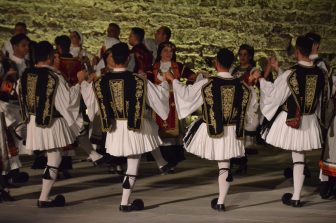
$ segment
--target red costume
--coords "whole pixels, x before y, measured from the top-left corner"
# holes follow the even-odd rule
[[[142,72],[146,74],[147,78],[148,79],[153,82],[154,80],[153,74],[152,71],[152,65],[153,57],[152,52],[148,50],[144,44],[139,44],[135,46],[134,46],[131,51],[131,54],[134,54],[135,64],[135,66],[133,72],[136,73],[142,73]]]

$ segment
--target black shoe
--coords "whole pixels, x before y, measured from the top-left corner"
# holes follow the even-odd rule
[[[102,157],[94,162],[93,161],[94,166],[98,166],[101,167],[105,165],[105,164],[109,164],[111,161],[110,157],[106,155],[103,155]]]
[[[328,181],[323,181],[325,182],[321,182],[320,187],[320,195],[322,199],[327,199],[332,196],[332,194],[330,188],[330,182]]]
[[[167,163],[166,165],[160,168],[161,174],[162,175],[173,174],[175,171],[175,165],[171,164],[172,163]]]
[[[0,200],[3,201],[14,201],[15,199],[10,195],[9,191],[4,191],[6,190],[2,189],[0,191]]]
[[[211,208],[217,211],[225,211],[225,207],[224,204],[217,204],[218,200],[218,198],[214,198],[211,202]]]
[[[292,200],[291,197],[292,199],[292,194],[290,193],[286,193],[282,196],[282,200],[283,204],[288,205],[286,206],[298,207],[302,207],[302,205],[300,201],[301,200]]]
[[[54,200],[50,201],[42,201],[38,200],[37,203],[37,207],[39,208],[43,208],[60,207],[64,207],[65,205],[65,199],[63,195],[57,195]]]
[[[63,179],[68,179],[72,178],[71,174],[68,172],[70,171],[64,170],[62,172],[61,170],[63,177]]]
[[[139,211],[144,209],[144,204],[143,200],[139,199],[135,199],[131,205],[120,205],[119,208],[120,211],[123,212]]]

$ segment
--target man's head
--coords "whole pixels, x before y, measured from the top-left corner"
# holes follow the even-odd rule
[[[125,43],[124,43],[121,42],[114,45],[106,51],[105,63],[108,67],[112,67],[113,68],[117,66],[126,67],[128,62],[129,54],[130,53],[129,50],[128,45]]]
[[[28,32],[26,24],[22,22],[19,22],[15,24],[14,31],[14,35],[21,34],[25,34],[26,36]]]
[[[144,29],[138,27],[134,27],[133,29],[132,27],[129,37],[129,41],[130,45],[134,46],[140,43],[142,43],[145,35],[145,33]]]
[[[295,52],[294,52],[296,60],[308,59],[310,54],[311,54],[313,43],[313,42],[310,38],[303,36],[299,36],[296,41]]]
[[[167,42],[169,41],[171,36],[171,32],[170,28],[169,28],[166,26],[162,26],[156,31],[155,36],[155,40],[156,44],[159,44],[163,42]]]
[[[23,58],[28,54],[29,50],[29,44],[30,40],[25,34],[21,33],[21,34],[14,35],[10,40],[12,47],[13,47],[14,55],[20,58]]]
[[[318,54],[318,51],[320,46],[321,40],[321,36],[318,34],[313,32],[309,32],[304,36],[312,40],[313,42],[312,50],[311,54]]]
[[[57,50],[61,55],[64,54],[65,54],[70,52],[71,40],[68,36],[64,35],[62,35],[55,38],[55,43]]]
[[[47,41],[42,41],[36,44],[35,54],[36,62],[39,63],[44,63],[48,65],[52,65],[53,63],[54,54],[54,50],[52,44]]]
[[[108,37],[112,37],[118,39],[119,39],[120,31],[120,26],[119,28],[118,24],[114,23],[110,23],[107,29],[107,35]]]
[[[217,71],[228,71],[232,65],[234,61],[234,55],[232,51],[226,48],[223,48],[222,50],[221,48],[217,54],[215,61],[215,67]]]

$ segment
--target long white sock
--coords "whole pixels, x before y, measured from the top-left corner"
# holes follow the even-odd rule
[[[304,172],[304,164],[294,164],[297,162],[304,162],[304,153],[292,152],[293,165],[293,174],[294,188],[294,192],[292,198],[292,200],[300,200],[301,191],[302,189],[305,177]]]
[[[42,188],[39,200],[42,201],[48,201],[49,199],[49,194],[51,189],[57,178],[58,168],[62,160],[61,149],[55,149],[47,151],[47,157],[48,161],[47,162],[47,166],[51,167],[55,167],[53,168],[46,168],[44,173],[44,177],[42,183]],[[44,179],[47,178],[45,175],[47,175],[49,174],[45,172],[48,171],[51,179]]]
[[[85,136],[79,136],[78,139],[79,145],[89,156],[92,160],[94,162],[103,157],[102,155],[96,152],[94,148],[87,135],[83,135]]]
[[[129,199],[133,188],[135,184],[136,178],[138,172],[138,168],[140,161],[141,155],[136,155],[132,156],[129,156],[127,159],[127,167],[126,176],[124,177],[123,186],[123,191],[122,196],[121,205],[128,205],[129,203]],[[129,184],[126,186],[124,185]]]
[[[218,180],[219,188],[219,195],[217,204],[224,204],[226,196],[228,192],[230,186],[230,182],[227,181],[227,180],[229,173],[230,165],[230,161],[228,160],[224,160],[226,161],[222,161],[218,162],[219,172]]]
[[[151,152],[151,153],[155,160],[159,168],[160,168],[166,165],[167,163],[167,162],[163,157],[159,148],[156,149],[152,151]]]

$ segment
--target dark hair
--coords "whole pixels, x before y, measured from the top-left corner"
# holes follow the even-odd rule
[[[70,50],[71,43],[71,39],[66,35],[60,35],[62,36],[57,36],[55,39],[55,44],[59,46],[60,46],[61,50],[62,48],[62,53],[68,53]]]
[[[82,41],[80,34],[79,35],[78,31],[74,30],[71,32],[74,32],[78,39],[80,39]]]
[[[16,63],[11,60],[8,58],[4,58],[1,62],[3,70],[3,75],[6,75],[7,73],[11,68],[17,71],[18,71]]]
[[[321,36],[319,34],[312,32],[310,32],[308,33],[304,36],[312,40],[313,42],[314,43],[318,43],[318,45],[321,41]]]
[[[47,41],[41,41],[36,44],[35,51],[35,55],[36,63],[38,62],[45,61],[51,56],[54,54],[54,50],[52,44]]]
[[[125,43],[121,42],[114,45],[106,51],[106,53],[104,57],[104,61],[106,65],[107,63],[107,61],[106,60],[108,55],[111,54],[114,61],[114,63],[119,65],[121,64],[125,64],[127,61],[130,53],[128,45]]]
[[[17,45],[21,42],[21,41],[26,40],[29,42],[30,42],[30,40],[25,34],[21,33],[21,34],[14,35],[10,40],[12,46]]]
[[[166,26],[161,26],[163,27],[159,27],[161,28],[163,32],[167,37],[166,41],[169,41],[171,37],[171,32],[170,28]]]
[[[15,28],[19,26],[24,27],[26,30],[27,26],[24,22],[18,22],[15,24]]]
[[[111,26],[115,28],[120,32],[120,28],[118,24],[114,23],[110,23],[109,26]]]
[[[217,60],[222,67],[229,69],[232,65],[233,63],[235,58],[233,52],[230,50],[226,48],[221,48],[223,49],[220,49],[216,56]]]
[[[173,53],[172,57],[172,61],[175,61],[176,63],[176,46],[171,42],[163,42],[159,44],[157,54],[157,58],[156,56],[155,62],[159,62],[161,59],[161,55],[162,51],[165,47],[169,47],[172,48]]]
[[[310,56],[312,50],[313,40],[307,37],[303,36],[299,36],[296,41],[296,49],[298,49],[303,56],[309,57],[309,54]]]
[[[254,66],[252,67],[256,66],[256,62],[254,60],[254,48],[251,46],[247,44],[243,44],[239,47],[239,51],[237,52],[240,52],[242,50],[246,50],[248,54],[251,58],[249,62],[251,66]]]
[[[137,27],[133,27],[131,30],[136,36],[139,41],[142,42],[144,38],[145,34],[145,33],[144,29]]]

